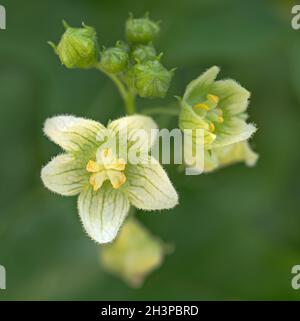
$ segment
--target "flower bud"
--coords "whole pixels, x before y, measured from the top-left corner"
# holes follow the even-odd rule
[[[155,60],[157,56],[157,54],[155,48],[151,45],[137,45],[133,50],[131,55],[134,62],[143,63],[150,60]]]
[[[133,219],[129,219],[123,226],[117,239],[111,244],[102,247],[100,254],[101,262],[102,266],[108,271],[123,278],[130,286],[135,287],[141,286],[146,276],[159,266],[162,262],[165,252],[165,246],[157,239],[150,234],[143,226]]]
[[[120,40],[119,39],[116,43],[116,47],[117,47],[121,49],[127,53],[129,53],[130,49],[129,45],[124,41]]]
[[[140,18],[136,19],[131,16],[130,16],[126,23],[126,36],[129,42],[133,43],[137,43],[146,44],[154,40],[154,39],[158,34],[160,30],[159,25],[159,24],[151,20],[150,20],[147,15],[145,18]]]
[[[58,55],[63,65],[64,65],[68,68],[91,68],[97,63],[98,57],[98,47],[97,36],[94,28],[87,26],[83,24],[83,28],[73,28],[69,26],[64,22],[66,30],[57,46],[50,42],[49,43],[54,49],[56,54]]]
[[[149,98],[153,98],[157,97],[164,98],[169,88],[171,80],[173,76],[173,70],[169,71],[157,60],[149,61],[145,63],[139,63],[133,66],[133,70],[134,84],[137,91],[140,97]]]
[[[101,53],[101,62],[100,62],[102,67],[106,72],[113,73],[117,73],[122,71],[127,67],[128,59],[128,55],[126,51],[123,48],[119,47],[114,47],[106,49]]]

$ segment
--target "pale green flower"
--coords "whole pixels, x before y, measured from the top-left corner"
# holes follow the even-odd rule
[[[247,141],[241,142],[225,146],[225,147],[216,148],[205,152],[204,167],[204,172],[210,172],[218,168],[230,165],[236,163],[240,162],[244,162],[247,166],[252,167],[255,165],[259,157],[258,154],[253,151]]]
[[[46,121],[44,129],[45,134],[54,142],[64,149],[65,153],[56,157],[42,169],[41,177],[45,186],[52,191],[65,196],[79,195],[78,202],[79,215],[86,231],[90,237],[99,243],[107,243],[112,241],[116,236],[129,210],[131,204],[139,209],[150,210],[159,210],[173,208],[178,202],[178,196],[166,173],[159,163],[151,157],[147,156],[148,163],[132,164],[124,160],[129,147],[117,154],[109,145],[110,140],[123,138],[120,131],[126,127],[128,140],[126,145],[131,146],[135,131],[142,128],[151,139],[149,144],[140,144],[140,149],[148,151],[155,139],[150,133],[152,129],[158,128],[151,118],[144,116],[134,115],[115,120],[106,127],[95,121],[71,116],[60,116],[51,118]]]
[[[100,257],[100,261],[105,270],[122,278],[132,287],[137,287],[141,286],[146,276],[161,265],[166,251],[166,246],[158,239],[150,234],[149,231],[134,219],[130,219],[125,222],[119,235],[114,242],[101,248]]]
[[[215,66],[205,72],[187,86],[185,93],[181,101],[182,107],[179,122],[181,130],[188,129],[204,129],[204,144],[206,149],[212,149],[217,147],[221,147],[249,139],[256,130],[254,124],[247,124],[245,120],[247,116],[246,112],[248,105],[250,93],[235,81],[231,79],[223,80],[214,80],[219,72],[219,68]]]

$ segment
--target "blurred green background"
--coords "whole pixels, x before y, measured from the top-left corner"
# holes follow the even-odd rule
[[[291,288],[291,269],[294,264],[300,264],[300,213],[299,198],[300,126],[300,32],[291,28],[291,8],[294,1],[232,0],[134,0],[130,1],[92,0],[29,0],[25,1],[1,0],[7,11],[7,31],[0,31],[0,138],[1,149],[0,166],[0,263],[7,268],[7,291],[0,291],[0,300],[15,299],[68,299],[121,299],[132,300],[152,299],[300,299],[300,292]],[[44,189],[39,177],[41,166],[59,152],[59,148],[47,140],[42,133],[43,122],[48,117],[59,114],[73,114],[96,119],[104,123],[123,114],[122,103],[111,81],[96,71],[71,71],[62,67],[46,41],[51,40],[57,42],[63,31],[61,20],[65,19],[72,25],[79,26],[82,21],[97,28],[100,44],[110,45],[123,38],[124,22],[130,10],[138,16],[149,10],[152,17],[163,21],[162,34],[156,45],[164,52],[164,63],[169,67],[178,67],[167,100],[151,100],[151,105],[167,104],[174,100],[173,96],[182,94],[187,83],[211,65],[222,66],[221,78],[233,77],[253,93],[249,113],[260,129],[252,141],[252,146],[261,156],[256,168],[251,169],[239,164],[208,175],[194,177],[182,175],[171,165],[167,169],[180,194],[180,205],[172,211],[161,214],[139,213],[139,217],[153,233],[176,245],[176,251],[167,257],[162,267],[151,275],[142,289],[131,289],[120,280],[104,272],[99,265],[98,248],[84,233],[79,221],[76,206],[76,199],[57,196]],[[155,119],[163,126],[177,127],[177,120],[160,116]],[[141,107],[150,103],[139,101]]]

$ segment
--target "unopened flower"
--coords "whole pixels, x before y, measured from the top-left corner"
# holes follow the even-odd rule
[[[83,24],[83,28],[73,28],[68,25],[64,22],[66,30],[57,46],[50,42],[49,43],[54,49],[55,53],[59,56],[62,64],[69,68],[90,68],[94,67],[98,60],[99,51],[96,32],[94,28]]]
[[[133,66],[133,73],[134,83],[136,90],[140,97],[149,98],[161,98],[165,97],[170,85],[173,74],[173,70],[169,71],[157,60],[152,61],[148,61],[144,63],[139,63]]]
[[[257,130],[253,124],[248,124],[245,120],[247,117],[246,111],[248,106],[250,93],[235,81],[231,79],[223,80],[214,80],[219,72],[219,68],[215,66],[205,72],[187,86],[185,93],[181,101],[182,106],[180,115],[179,124],[181,129],[203,129],[204,133],[204,143],[206,149],[211,149],[228,145],[246,140]]]
[[[122,278],[132,287],[137,287],[141,286],[148,274],[160,266],[164,258],[166,246],[158,239],[150,234],[150,232],[138,222],[131,218],[125,222],[116,240],[112,243],[101,248],[100,257],[101,263],[105,270]]]
[[[100,64],[103,69],[107,72],[112,73],[117,73],[122,71],[127,67],[128,59],[128,54],[123,48],[119,47],[113,47],[111,48],[105,49],[101,54],[101,59]]]
[[[130,149],[121,150],[121,155],[108,145],[108,141],[122,139],[120,130],[125,127],[127,131],[127,140],[125,146],[132,146],[134,134],[138,129],[142,129],[150,137],[149,144],[140,144],[140,150],[144,149],[147,153],[154,140],[150,130],[156,128],[155,122],[149,117],[135,115],[118,119],[110,123],[107,128],[95,121],[71,116],[60,116],[51,118],[46,121],[44,129],[45,134],[54,142],[64,149],[65,153],[54,158],[42,169],[41,177],[45,186],[52,191],[65,196],[79,195],[78,202],[79,214],[84,227],[89,236],[98,243],[107,243],[113,241],[129,210],[130,204],[140,209],[149,210],[159,210],[173,208],[178,202],[178,196],[166,173],[159,163],[149,155],[146,162],[134,164],[125,161],[126,154]]]
[[[149,60],[154,60],[157,58],[157,54],[155,48],[151,45],[137,45],[137,46],[133,48],[131,55],[134,62],[143,63]]]
[[[128,19],[126,23],[126,36],[129,42],[137,44],[138,43],[142,44],[146,44],[154,40],[154,39],[158,34],[160,30],[159,24],[149,19],[148,15],[145,16],[147,17],[141,18],[135,18],[131,15]]]

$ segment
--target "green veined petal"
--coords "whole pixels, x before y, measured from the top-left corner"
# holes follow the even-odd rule
[[[158,134],[154,131],[159,128],[158,127],[154,120],[151,117],[139,115],[133,115],[129,116],[123,117],[113,121],[108,125],[108,129],[111,130],[114,135],[118,135],[118,133],[122,134],[125,129],[127,132],[127,137],[129,141],[134,140],[138,137],[135,136],[139,130],[144,130],[147,137],[148,144],[144,144],[142,140],[140,146],[148,149],[155,143]]]
[[[41,173],[41,177],[44,184],[47,188],[54,192],[62,195],[69,196],[75,195],[80,193],[84,186],[88,184],[88,176],[84,166],[81,162],[75,159],[73,155],[67,154],[63,154],[58,156],[53,159],[42,169]]]
[[[91,187],[85,189],[79,196],[78,203],[79,214],[84,227],[88,235],[95,241],[100,244],[112,242],[117,234],[124,220],[128,213],[130,205],[128,199],[120,190],[116,190],[111,187],[110,184],[105,184],[96,192],[94,192]]]
[[[131,203],[137,208],[147,210],[156,210],[169,209],[175,207],[178,203],[178,195],[174,188],[165,171],[159,163],[153,158],[149,156],[146,163],[134,165],[127,165],[126,173],[127,181],[126,192]]]
[[[189,84],[186,89],[183,99],[185,101],[189,104],[192,105],[198,102],[201,102],[201,97],[205,98],[208,93],[209,93],[210,87],[213,83],[220,70],[218,66],[213,66],[203,73],[196,79],[189,83]]]
[[[250,92],[248,91],[235,81],[231,79],[226,80],[220,80],[213,83],[210,89],[211,93],[219,97],[218,109],[219,108],[229,115],[235,115],[240,113],[245,112],[248,106],[250,96]]]
[[[247,124],[244,120],[237,117],[232,118],[227,120],[218,128],[216,140],[212,143],[211,148],[215,148],[222,147],[242,141],[249,139],[256,131],[256,127],[252,124]]]
[[[100,137],[105,136],[106,130],[104,126],[99,123],[95,121],[77,117],[73,116],[58,116],[47,119],[44,126],[44,131],[47,136],[54,142],[60,146],[65,150],[71,152],[76,152],[81,151],[86,152],[87,150],[96,149],[99,144],[99,140],[97,143],[97,138]]]

